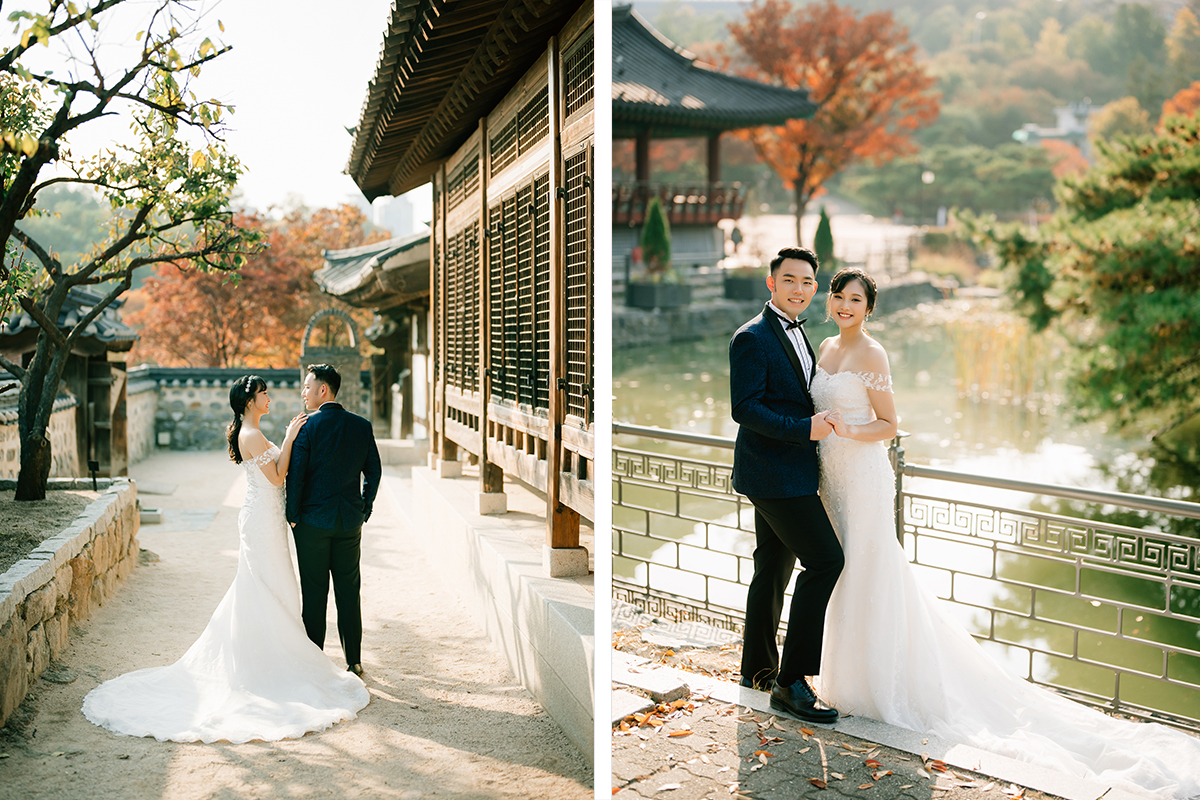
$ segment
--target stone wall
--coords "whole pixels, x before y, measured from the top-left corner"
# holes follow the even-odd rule
[[[127,389],[127,411],[128,463],[133,464],[146,458],[154,452],[156,445],[155,422],[159,399],[157,383],[149,380],[140,380],[136,382],[130,382]]]
[[[51,450],[52,454],[51,477],[68,477],[78,475],[78,466],[75,462],[76,456],[76,432],[75,409],[78,404],[73,397],[61,397],[56,400],[50,422]],[[0,409],[0,478],[15,479],[19,473],[20,463],[20,444],[16,405],[16,390],[5,395],[7,402]]]
[[[764,301],[735,301],[718,298],[698,302],[694,293],[692,304],[684,307],[649,311],[619,305],[614,301],[612,325],[612,349],[621,349],[657,345],[669,342],[689,341],[714,336],[729,337],[744,323],[762,311]],[[876,308],[877,316],[928,302],[934,302],[944,299],[950,293],[927,279],[899,282],[879,287]],[[814,301],[817,317],[824,317],[824,293],[820,291]]]
[[[116,591],[120,582],[130,576],[140,554],[136,536],[139,522],[134,484],[118,478],[61,533],[44,541],[37,549],[0,576],[0,727],[23,700],[30,685],[66,647],[70,625],[86,619]]]
[[[276,369],[168,368],[141,366],[130,370],[129,424],[130,464],[151,455],[155,447],[174,450],[219,450],[226,447],[226,429],[232,418],[229,402],[229,389],[237,379],[247,374],[257,374],[267,382],[272,411],[260,421],[263,432],[271,441],[279,443],[291,418],[303,410],[301,399],[301,377],[299,368],[282,370]],[[360,377],[361,408],[371,408],[369,371],[364,371]],[[151,443],[135,456],[135,441]],[[349,382],[344,380],[342,394],[351,390]],[[135,418],[134,401],[137,397],[138,411]]]

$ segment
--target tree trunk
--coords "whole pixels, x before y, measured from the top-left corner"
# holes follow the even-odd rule
[[[797,179],[794,188],[794,202],[796,207],[795,216],[795,226],[796,242],[797,246],[804,247],[801,237],[802,231],[802,218],[806,209],[808,200],[804,190],[804,183],[803,179]]]
[[[14,500],[19,501],[34,501],[44,499],[52,461],[51,442],[45,434],[32,434],[22,439],[20,454],[20,470]]]

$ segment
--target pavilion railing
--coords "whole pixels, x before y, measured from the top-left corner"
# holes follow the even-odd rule
[[[1200,732],[1200,539],[1027,507],[1034,497],[1081,501],[1101,507],[1152,515],[1148,522],[1200,519],[1200,503],[984,477],[905,463],[899,436],[889,449],[896,469],[897,536],[924,580],[989,651],[1020,669],[1025,678],[1097,707]],[[702,621],[736,631],[742,627],[746,591],[753,571],[753,507],[731,487],[731,452],[720,461],[613,446],[613,596],[660,617]],[[681,444],[731,451],[733,439],[614,423],[613,435],[653,439],[676,451]],[[979,502],[952,488],[968,484],[1009,492],[1024,502]],[[904,477],[939,480],[943,491],[909,491]]]
[[[737,219],[741,217],[746,195],[744,187],[738,183],[667,184],[648,182],[614,182],[612,189],[613,200],[612,221],[613,225],[639,225],[644,220],[648,204],[653,197],[660,198],[670,224],[714,224],[723,219]]]

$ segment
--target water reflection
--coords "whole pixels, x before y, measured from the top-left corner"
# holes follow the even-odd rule
[[[1081,423],[1069,410],[1063,377],[1053,366],[1064,361],[1063,345],[1049,335],[1033,336],[1023,321],[1004,311],[998,302],[949,302],[900,312],[870,325],[870,332],[888,349],[902,428],[911,434],[905,441],[907,460],[971,473],[1184,499],[1197,497],[1200,475],[1195,467],[1142,438],[1121,437],[1101,423]],[[1114,680],[1111,671],[1069,659],[1096,659],[1155,675],[1164,672],[1163,655],[1156,642],[1200,651],[1200,577],[1193,586],[1177,580],[1172,585],[1085,569],[1079,577],[1081,591],[1101,599],[1092,601],[1002,584],[992,578],[991,562],[973,567],[953,543],[923,540],[921,560],[959,571],[953,578],[944,570],[918,568],[928,586],[939,595],[980,607],[950,606],[971,631],[1001,640],[988,651],[1015,673],[1109,697]],[[614,352],[614,416],[618,421],[730,437],[738,430],[730,415],[727,336],[695,342]],[[670,544],[654,547],[650,579],[657,588],[742,606],[745,596],[730,565],[742,561],[744,584],[753,543],[751,519],[738,532],[737,518],[725,506],[700,503],[689,508],[690,520],[674,520]],[[1045,501],[1000,490],[909,479],[905,489],[965,501],[1050,512],[1200,538],[1200,522],[1063,501]],[[1001,552],[995,558],[995,576],[1073,593],[1077,577],[1072,565]],[[1200,692],[1172,689],[1153,679],[1125,675],[1121,681],[1121,699],[1200,718]],[[725,537],[719,584],[702,585],[664,567],[701,562],[695,550],[711,541],[715,530]],[[732,451],[619,437],[617,445],[731,464]],[[1164,666],[1169,677],[1200,686],[1200,657],[1173,654]],[[831,322],[807,326],[814,345],[838,332]],[[1121,613],[1105,599],[1138,606],[1143,611]],[[1003,645],[1004,641],[1048,650],[1049,656]],[[634,563],[618,559],[613,574],[624,576]],[[1076,636],[1071,624],[1092,629]]]

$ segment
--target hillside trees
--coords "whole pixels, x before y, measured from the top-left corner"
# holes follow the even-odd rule
[[[0,242],[0,314],[17,306],[40,327],[34,356],[22,365],[0,356],[0,365],[19,379],[18,422],[21,458],[16,500],[43,499],[51,463],[48,429],[54,401],[71,350],[90,324],[130,287],[137,268],[186,259],[203,270],[234,273],[257,247],[257,234],[238,226],[228,202],[242,166],[225,148],[220,137],[229,108],[219,101],[198,99],[192,85],[204,65],[226,51],[204,36],[189,3],[173,0],[135,6],[131,0],[99,0],[82,10],[73,2],[46,0],[37,12],[19,10],[9,15],[17,30],[0,38]],[[56,186],[89,187],[106,200],[109,214],[88,254],[74,264],[63,259],[24,229],[23,223],[38,213],[39,194]],[[70,145],[76,132],[114,114],[126,122],[124,139],[95,153],[75,152]],[[105,48],[98,20],[124,4],[144,22],[133,46]],[[103,298],[72,324],[60,325],[60,312],[72,288],[96,286]]]
[[[1161,133],[1126,137],[1098,144],[1099,163],[1082,177],[1065,179],[1059,187],[1060,208],[1035,239],[1020,227],[973,223],[981,239],[993,245],[1007,270],[1020,307],[1039,328],[1054,324],[1074,343],[1078,364],[1074,378],[1084,413],[1107,413],[1127,427],[1149,416],[1158,421],[1177,422],[1200,411],[1200,303],[1200,187],[1200,162],[1194,156],[1200,146],[1200,120],[1195,117],[1168,117]]]
[[[854,10],[836,5],[832,0],[796,7],[785,0],[756,0],[746,11],[743,21],[730,24],[730,31],[740,50],[738,61],[745,76],[808,91],[819,109],[811,119],[790,121],[782,126],[768,126],[747,132],[761,157],[791,186],[795,205],[797,243],[800,239],[800,221],[808,204],[828,180],[853,163],[865,160],[881,163],[915,150],[912,132],[936,120],[939,104],[933,79],[917,61],[915,46],[889,12],[876,12],[859,17]]]

